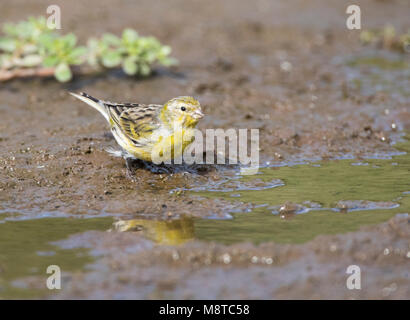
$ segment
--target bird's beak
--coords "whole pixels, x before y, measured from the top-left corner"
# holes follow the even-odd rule
[[[194,118],[196,119],[200,119],[204,117],[204,113],[203,115],[202,111],[198,110],[196,110],[193,115]]]

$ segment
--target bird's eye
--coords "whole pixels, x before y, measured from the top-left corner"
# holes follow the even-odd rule
[[[181,111],[186,111],[186,107],[182,106],[181,109]]]

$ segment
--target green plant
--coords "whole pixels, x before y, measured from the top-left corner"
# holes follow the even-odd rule
[[[39,53],[38,41],[40,37],[47,34],[51,36],[54,32],[47,28],[45,17],[36,18],[30,17],[27,21],[23,21],[15,24],[11,23],[5,23],[3,27],[3,32],[6,37],[0,37],[0,51],[2,51],[2,60],[1,68],[11,69],[13,66],[22,67],[33,67],[41,64],[42,59]]]
[[[407,33],[400,36],[400,43],[405,52],[410,52],[410,29]]]
[[[402,52],[410,52],[410,30],[406,33],[399,35],[396,31],[394,27],[390,25],[386,25],[383,29],[377,30],[366,30],[361,32],[360,37],[361,42],[365,45],[377,45],[383,48],[396,50]]]
[[[0,59],[1,63],[0,65],[2,69],[10,69],[14,67],[33,67],[41,64],[42,59],[38,53],[38,49],[37,42],[40,35],[47,33],[51,33],[46,26],[46,21],[44,17],[36,19],[32,18],[15,24],[9,23],[5,23],[3,27],[3,32],[6,37],[0,37],[0,52],[1,50]]]
[[[64,36],[57,37],[47,34],[44,35],[39,38],[41,56],[44,57],[43,62],[43,66],[48,67],[55,67],[54,75],[58,81],[65,82],[71,80],[72,76],[70,65],[79,65],[83,63],[85,59],[85,55],[87,51],[87,47],[76,47],[77,39],[74,34],[71,33]]]
[[[46,75],[53,74],[58,81],[65,82],[72,79],[72,66],[83,65],[86,61],[93,69],[104,68],[115,68],[121,66],[125,73],[129,75],[150,75],[153,63],[168,66],[176,63],[175,59],[169,57],[172,48],[163,45],[153,37],[140,37],[135,30],[129,29],[124,30],[121,38],[109,33],[105,34],[99,39],[93,38],[89,39],[86,47],[77,45],[77,38],[73,33],[61,35],[54,30],[48,28],[45,17],[35,18],[31,17],[26,21],[15,23],[6,23],[3,27],[4,36],[0,37],[0,80],[12,78],[14,74],[20,75],[22,70],[47,69],[47,72],[39,72],[38,75]],[[8,75],[2,77],[2,72]],[[30,71],[27,75],[33,75]]]
[[[165,66],[169,66],[177,62],[169,56],[171,49],[169,46],[163,46],[158,40],[153,37],[141,37],[135,30],[129,29],[125,29],[120,38],[112,34],[105,34],[99,39],[94,38],[89,40],[88,45],[90,54],[88,59],[89,63],[95,66],[102,66],[106,68],[111,68],[121,66],[124,72],[129,75],[134,75],[139,74],[144,76],[151,74],[151,65],[155,63],[161,64]]]

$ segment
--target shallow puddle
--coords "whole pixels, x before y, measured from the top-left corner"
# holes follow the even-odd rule
[[[345,72],[350,84],[356,89],[360,91],[362,95],[367,96],[373,95],[378,92],[389,92],[395,96],[399,101],[408,102],[409,100],[410,70],[410,64],[409,60],[402,56],[391,52],[385,52],[376,56],[372,55],[364,55],[356,57],[348,61],[349,68],[345,69]]]
[[[84,219],[70,218],[47,218],[30,220],[6,221],[0,224],[0,299],[27,298],[39,297],[51,293],[46,287],[47,276],[46,271],[49,265],[57,265],[65,272],[72,272],[84,269],[87,264],[92,262],[93,258],[87,254],[86,249],[73,249],[63,250],[58,246],[50,244],[51,242],[63,239],[72,234],[84,232],[90,230],[108,230],[114,219],[108,216],[103,218]],[[31,277],[35,279],[35,287],[29,286]],[[37,277],[43,277],[44,281],[39,282]]]
[[[359,159],[321,161],[313,163],[263,168],[254,176],[227,175],[223,182],[214,184],[208,189],[203,185],[186,191],[190,194],[208,198],[220,198],[234,202],[239,201],[249,204],[247,212],[229,212],[226,219],[204,219],[185,217],[180,219],[158,220],[140,218],[113,222],[113,217],[91,218],[45,218],[30,220],[15,220],[17,216],[2,214],[3,219],[0,224],[0,298],[21,298],[40,297],[49,293],[46,287],[46,267],[57,263],[66,273],[81,270],[94,260],[85,249],[64,249],[51,243],[64,239],[73,234],[93,230],[141,233],[154,242],[167,245],[179,245],[192,240],[216,241],[228,244],[245,241],[256,243],[271,241],[282,243],[302,243],[308,241],[321,234],[331,234],[344,233],[357,230],[362,226],[384,222],[396,214],[410,212],[410,140],[405,137],[404,142],[397,144],[398,154],[380,159]],[[30,276],[37,280],[35,288],[30,285]],[[38,276],[44,277],[44,282],[38,285]]]
[[[254,204],[253,211],[245,214],[233,213],[233,219],[221,221],[198,219],[195,224],[195,237],[199,239],[227,243],[242,241],[251,241],[257,243],[268,241],[287,243],[300,243],[313,239],[316,235],[343,233],[356,230],[363,225],[376,224],[387,220],[397,213],[410,213],[410,144],[407,137],[405,141],[396,146],[401,153],[388,159],[368,159],[361,161],[367,165],[357,165],[358,160],[337,160],[317,162],[313,164],[261,169],[257,180],[270,181],[278,178],[285,183],[272,188],[229,192],[198,192],[201,196],[231,199],[234,193],[236,200]],[[248,181],[255,177],[244,177],[243,180]]]
[[[379,159],[322,161],[311,164],[264,168],[255,176],[235,177],[231,175],[232,183],[225,181],[212,185],[211,191],[205,191],[200,187],[190,189],[191,194],[212,198],[221,198],[233,201],[240,201],[252,204],[253,209],[249,212],[230,212],[226,219],[202,219],[185,217],[179,220],[161,221],[138,219],[116,222],[114,230],[143,232],[148,238],[162,244],[178,244],[194,239],[227,243],[246,241],[257,243],[271,241],[282,243],[300,243],[308,241],[321,234],[334,234],[354,231],[365,225],[381,223],[399,213],[408,213],[410,209],[410,144],[408,138],[396,146],[399,154]],[[234,190],[230,187],[237,186],[242,182],[242,186]]]

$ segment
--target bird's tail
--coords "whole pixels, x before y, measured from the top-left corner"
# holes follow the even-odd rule
[[[101,100],[95,98],[87,94],[82,92],[79,94],[71,92],[70,93],[70,94],[86,103],[100,112],[109,123],[109,116],[106,108],[104,104]]]

